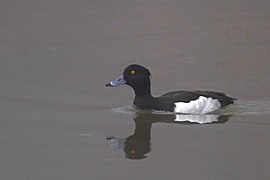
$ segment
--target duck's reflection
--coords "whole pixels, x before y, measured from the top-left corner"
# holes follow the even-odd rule
[[[137,113],[133,119],[135,123],[135,129],[133,134],[126,138],[119,138],[112,136],[108,136],[107,139],[111,141],[111,147],[116,148],[123,149],[127,159],[141,159],[146,158],[146,154],[151,151],[151,128],[153,123],[161,122],[165,123],[180,124],[185,124],[189,125],[196,124],[213,124],[224,123],[228,121],[229,117],[228,115],[186,115],[164,114],[157,114],[141,112],[142,113]]]

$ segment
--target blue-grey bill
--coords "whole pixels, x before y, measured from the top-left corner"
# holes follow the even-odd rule
[[[121,75],[120,77],[115,80],[110,82],[106,84],[106,87],[111,86],[109,87],[114,87],[122,85],[126,83],[126,81],[124,79],[124,75]]]

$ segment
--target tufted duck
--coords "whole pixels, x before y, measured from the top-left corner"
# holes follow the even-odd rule
[[[121,76],[115,80],[108,83],[106,86],[114,87],[125,84],[133,88],[135,95],[133,104],[138,107],[144,109],[151,109],[156,110],[169,111],[177,113],[192,114],[206,114],[214,111],[233,103],[235,99],[227,96],[224,93],[208,91],[177,91],[169,92],[159,97],[154,97],[151,95],[150,84],[150,71],[144,67],[136,64],[132,64],[127,67],[126,68]]]

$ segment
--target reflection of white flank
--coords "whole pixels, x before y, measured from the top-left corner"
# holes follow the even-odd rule
[[[176,118],[175,121],[182,122],[187,122],[185,121],[189,122],[202,124],[216,122],[214,121],[218,121],[219,115],[190,115],[180,114],[176,114]]]
[[[174,111],[177,113],[192,114],[204,114],[215,111],[221,107],[221,105],[217,99],[213,99],[210,97],[208,98],[201,96],[200,95],[199,99],[191,101],[187,103],[183,102],[176,102]]]

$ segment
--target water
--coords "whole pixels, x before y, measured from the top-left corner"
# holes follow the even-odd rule
[[[252,179],[269,179],[270,153],[270,104],[270,57],[269,50],[270,14],[268,1],[226,1],[222,2],[204,1],[109,1],[105,3],[101,1],[15,1],[1,2],[0,56],[0,179],[82,179]],[[127,65],[133,63],[142,64],[152,71],[152,91],[155,97],[172,90],[210,90],[223,92],[238,99],[236,104],[209,115],[186,115],[138,110],[131,106],[134,96],[132,90],[126,86],[114,88],[104,88],[107,82],[119,76]]]
[[[221,114],[238,115],[236,114],[245,115],[270,115],[270,100],[266,99],[260,99],[262,100],[245,101],[241,100],[237,101],[234,105],[228,107],[221,110],[220,111]]]
[[[142,159],[148,157],[146,156],[151,150],[151,128],[153,123],[166,123],[186,125],[207,124],[220,124],[228,122],[230,117],[239,115],[244,116],[252,116],[250,115],[258,116],[265,115],[270,116],[270,101],[264,100],[259,100],[257,101],[238,101],[234,104],[219,110],[210,114],[198,115],[192,114],[175,114],[170,112],[142,110],[137,108],[133,106],[122,107],[113,109],[114,112],[125,114],[133,119],[135,126],[134,134],[133,134],[126,138],[118,138],[114,136],[108,136],[107,138],[111,143],[111,148],[124,150],[125,154],[125,157],[129,159]],[[269,122],[264,125],[269,126],[270,124]]]

